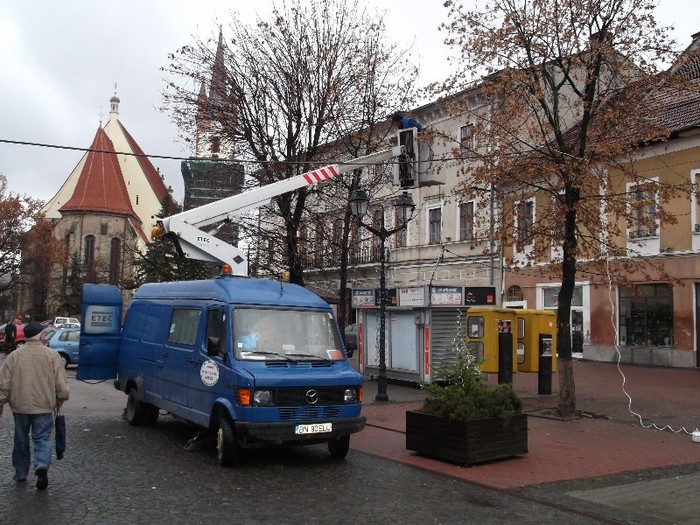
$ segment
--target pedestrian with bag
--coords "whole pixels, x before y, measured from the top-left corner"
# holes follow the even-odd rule
[[[5,351],[7,355],[13,350],[16,337],[16,324],[10,319],[5,326]]]
[[[18,482],[25,482],[29,473],[31,460],[30,447],[30,430],[34,448],[34,465],[37,478],[36,486],[37,490],[45,490],[48,485],[48,471],[51,465],[52,447],[51,435],[54,427],[54,414],[69,397],[69,388],[62,360],[54,350],[43,344],[40,334],[45,327],[34,320],[24,327],[26,342],[24,346],[8,355],[0,369],[0,416],[5,404],[9,404],[14,416],[15,430],[12,462],[15,469],[14,479]]]

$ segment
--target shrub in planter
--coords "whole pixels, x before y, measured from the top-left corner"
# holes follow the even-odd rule
[[[423,385],[427,395],[424,405],[421,411],[446,418],[452,421],[464,421],[494,417],[506,418],[522,411],[522,403],[509,384],[502,384],[495,387],[489,387],[482,379],[482,375],[475,362],[475,358],[465,349],[459,349],[452,352],[455,358],[454,362],[444,365],[438,369],[439,381]]]
[[[428,393],[423,406],[419,411],[408,411],[406,415],[406,447],[419,453],[457,463],[470,464],[527,453],[527,417],[522,412],[522,403],[509,384],[502,384],[492,388],[485,384],[474,358],[465,347],[453,351],[454,361],[438,369],[440,381],[423,386]]]

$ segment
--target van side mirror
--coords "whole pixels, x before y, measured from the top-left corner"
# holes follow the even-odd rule
[[[354,350],[351,348],[346,348],[346,354],[348,359],[353,357],[354,353]]]

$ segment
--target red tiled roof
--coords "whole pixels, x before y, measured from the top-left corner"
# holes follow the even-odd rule
[[[103,129],[99,128],[88,153],[73,194],[69,200],[60,208],[60,212],[75,211],[119,214],[132,216],[136,221],[140,222],[131,205],[124,179],[113,144]]]
[[[689,83],[678,90],[671,90],[662,85],[653,95],[651,104],[655,104],[661,109],[658,119],[662,125],[672,131],[682,131],[686,129],[699,127],[700,123],[700,48],[695,41],[686,49],[671,69],[672,74],[677,75]]]

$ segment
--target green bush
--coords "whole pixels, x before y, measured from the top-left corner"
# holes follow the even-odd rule
[[[453,351],[454,360],[437,368],[437,375],[440,381],[422,385],[427,394],[422,411],[430,414],[447,418],[452,421],[464,421],[494,417],[507,418],[522,411],[522,403],[513,390],[511,384],[502,384],[495,387],[490,387],[483,382],[481,373],[473,357],[466,348],[458,348]]]

